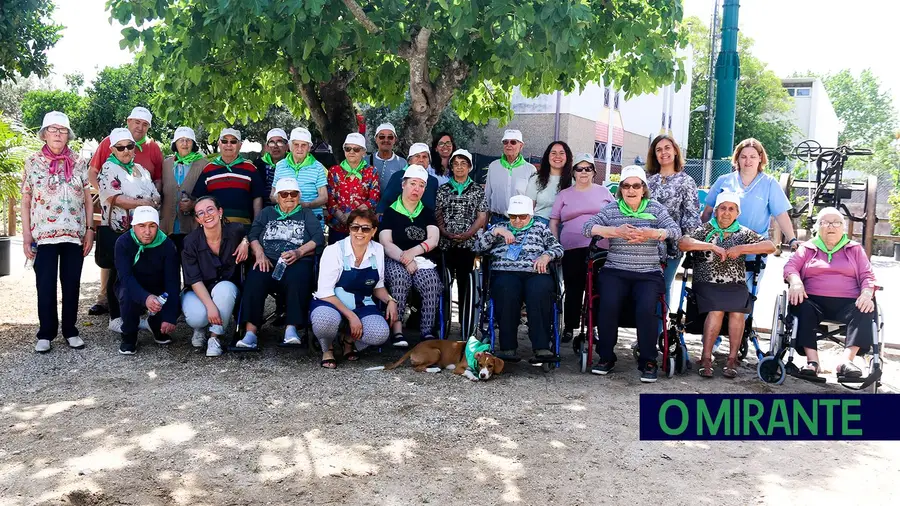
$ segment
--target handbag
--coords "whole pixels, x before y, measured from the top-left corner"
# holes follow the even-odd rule
[[[96,244],[94,257],[96,265],[101,268],[106,269],[114,268],[114,264],[115,244],[119,237],[126,232],[116,232],[108,225],[98,227]],[[111,222],[112,211],[118,198],[118,195],[111,197],[107,219],[107,223]]]

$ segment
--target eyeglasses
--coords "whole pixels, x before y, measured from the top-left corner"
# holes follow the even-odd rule
[[[215,214],[216,210],[214,209],[203,211],[205,210],[195,210],[195,216],[201,218],[202,218],[208,215],[212,215]]]
[[[633,189],[637,190],[643,188],[643,183],[636,183],[632,184],[622,183],[619,185],[620,189],[625,190]]]
[[[286,145],[286,141],[268,141],[266,146],[273,147],[282,147]]]
[[[437,145],[439,147],[452,147],[452,141],[440,141],[442,142],[438,142]]]
[[[112,146],[115,149],[120,152],[127,151],[131,151],[135,149],[136,145],[135,143],[130,143],[123,146],[116,145]]]
[[[356,233],[360,232],[367,233],[371,232],[374,228],[374,227],[367,225],[352,224],[348,227],[350,231]]]
[[[504,145],[517,145],[518,143],[518,141],[514,139],[505,139],[507,140],[503,140],[502,143]]]
[[[225,139],[221,139],[223,140],[220,140],[220,144],[227,144],[236,145],[240,143],[240,141],[236,139],[229,140]]]
[[[48,126],[45,131],[49,133],[54,133],[67,134],[69,133],[69,129],[64,127],[62,127]]]
[[[530,215],[524,214],[520,215],[516,215],[510,214],[509,216],[510,220],[523,220],[527,219],[531,216]]]
[[[348,153],[352,152],[354,153],[358,153],[363,151],[363,147],[353,146],[346,146],[343,148],[344,152]]]
[[[573,168],[574,173],[575,172],[591,172],[595,171],[593,167],[583,166],[577,166]]]
[[[378,135],[377,138],[379,140],[388,140],[393,141],[395,138],[395,136],[391,135]]]
[[[282,198],[297,198],[300,192],[296,191],[283,191],[278,193]]]
[[[467,170],[470,166],[469,162],[466,160],[457,160],[453,162],[452,162],[451,166],[454,168],[467,168]]]
[[[839,221],[837,222],[821,222],[820,226],[823,228],[835,228],[833,229],[843,228],[844,223]]]

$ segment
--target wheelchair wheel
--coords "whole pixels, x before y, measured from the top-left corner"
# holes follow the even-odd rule
[[[667,378],[671,378],[674,376],[676,364],[676,360],[674,356],[670,355],[667,361],[665,373]]]
[[[758,363],[757,370],[758,377],[765,382],[771,384],[781,385],[785,379],[786,373],[786,369],[784,363],[775,356],[771,355],[767,355]]]
[[[674,356],[675,364],[675,372],[678,374],[685,374],[689,368],[688,366],[689,362],[684,349],[678,344],[675,349]]]
[[[782,346],[785,329],[784,320],[784,316],[782,313],[786,311],[786,295],[784,292],[777,297],[774,311],[770,337],[768,356],[773,356],[777,354]]]
[[[462,301],[459,308],[461,331],[461,336],[464,341],[475,333],[475,318],[477,298],[476,296],[477,284],[477,275],[476,271],[469,272],[469,288],[465,294],[461,297]]]

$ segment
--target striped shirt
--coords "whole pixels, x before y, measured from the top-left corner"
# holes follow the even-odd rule
[[[534,261],[545,253],[553,260],[561,259],[564,253],[562,247],[550,230],[548,226],[541,222],[535,221],[530,229],[516,235],[516,244],[522,249],[514,261],[506,257],[509,247],[502,236],[492,234],[497,227],[510,228],[510,224],[507,220],[488,227],[488,231],[479,230],[473,249],[477,252],[485,252],[492,255],[491,269],[501,271],[534,272]]]
[[[224,216],[233,222],[250,226],[253,219],[253,201],[257,198],[265,198],[265,184],[264,175],[248,160],[235,165],[229,170],[225,167],[211,162],[205,166],[193,190],[191,198],[196,199],[206,195],[211,195],[215,197],[224,210]]]
[[[316,199],[318,195],[318,189],[326,186],[327,182],[326,175],[326,169],[320,162],[316,161],[311,165],[304,167],[296,172],[287,164],[287,159],[283,159],[277,163],[272,184],[273,189],[280,178],[293,178],[297,180],[301,195],[301,202],[310,202]],[[311,209],[317,217],[323,216],[323,207],[311,208]]]
[[[664,244],[657,240],[652,240],[634,244],[630,244],[627,240],[619,238],[609,238],[609,248],[605,267],[642,273],[655,272],[662,272],[661,265],[666,256]],[[602,208],[600,212],[589,219],[584,225],[582,230],[585,237],[592,237],[591,230],[594,225],[598,225],[606,227],[617,227],[625,224],[629,224],[637,228],[645,228],[666,229],[667,239],[676,243],[682,235],[680,226],[672,219],[665,206],[654,200],[650,200],[645,211],[655,216],[655,220],[648,220],[625,216],[620,212],[617,201],[613,201]]]

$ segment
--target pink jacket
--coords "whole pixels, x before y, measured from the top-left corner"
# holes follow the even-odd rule
[[[802,280],[807,294],[831,297],[857,298],[864,288],[874,289],[876,285],[874,272],[862,246],[858,243],[852,241],[833,255],[829,264],[827,254],[814,246],[810,240],[802,244],[784,267],[784,278],[787,280],[791,274],[798,274]]]

